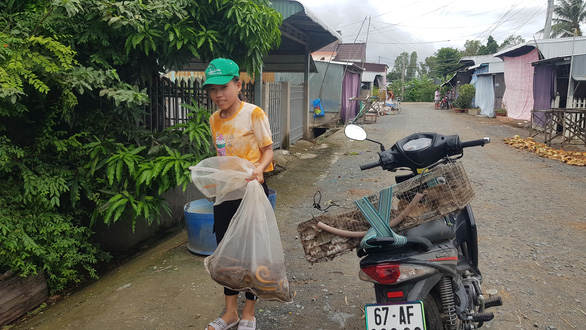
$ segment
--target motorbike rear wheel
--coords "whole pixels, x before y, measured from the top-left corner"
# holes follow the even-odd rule
[[[426,322],[426,330],[444,330],[443,323],[442,325],[442,320],[439,302],[430,294],[423,300],[424,309],[424,313]]]

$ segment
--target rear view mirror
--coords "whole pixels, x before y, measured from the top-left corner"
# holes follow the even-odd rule
[[[352,124],[346,126],[344,132],[347,137],[354,140],[361,141],[366,140],[367,136],[367,133],[362,127]]]

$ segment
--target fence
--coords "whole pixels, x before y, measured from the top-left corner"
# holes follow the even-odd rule
[[[291,85],[290,100],[290,140],[290,144],[294,144],[303,137],[304,122],[303,113],[304,92],[303,85]]]
[[[177,124],[187,122],[190,110],[182,104],[189,104],[213,111],[217,108],[208,95],[207,90],[201,88],[201,81],[197,79],[186,79],[176,82],[165,78],[154,82],[146,87],[151,100],[150,104],[146,107],[144,119],[145,126],[153,131],[160,131]],[[281,83],[268,83],[268,89],[269,103],[265,110],[268,115],[271,126],[274,150],[281,148],[281,142],[284,134],[288,133],[288,127],[284,127],[282,118],[283,114],[281,95]],[[291,101],[293,106],[301,108],[295,111],[297,117],[291,122],[295,124],[295,135],[292,144],[302,137],[303,129],[302,107],[303,93],[302,86],[294,86],[295,99]],[[254,103],[255,95],[254,82],[243,82],[241,91],[246,101]]]
[[[581,98],[583,99],[577,98],[576,99],[572,99],[572,105],[567,108],[584,109],[586,108],[586,98]]]
[[[272,132],[273,148],[277,149],[281,148],[282,134],[282,127],[281,123],[282,111],[281,97],[282,93],[282,83],[268,83],[269,97],[269,101],[267,109],[265,109],[268,115]]]
[[[145,126],[153,131],[159,131],[177,124],[186,122],[188,119],[188,114],[191,110],[181,105],[188,104],[196,106],[212,111],[217,108],[210,99],[206,89],[201,89],[201,81],[194,79],[186,79],[176,82],[174,82],[166,78],[150,82],[146,87],[151,100],[150,104],[146,107],[144,119]],[[243,82],[242,90],[245,100],[250,101],[254,101],[254,84],[251,82],[247,83]]]
[[[571,143],[573,139],[586,145],[586,99],[573,99],[568,102],[569,106],[565,108],[559,108],[559,94],[552,103],[552,108],[545,110],[532,110],[530,132],[530,136],[535,136],[542,132],[546,144],[551,145],[555,138],[561,137],[561,144],[563,147],[565,143]]]

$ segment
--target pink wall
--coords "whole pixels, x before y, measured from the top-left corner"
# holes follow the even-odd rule
[[[534,68],[530,63],[539,59],[538,50],[534,50],[525,55],[514,57],[503,56],[504,66],[505,64],[504,76],[506,88],[503,98],[503,104],[507,111],[507,116],[515,119],[530,120],[534,104],[533,90]]]

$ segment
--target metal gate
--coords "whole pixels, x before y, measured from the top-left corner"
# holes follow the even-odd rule
[[[303,85],[291,85],[290,90],[290,144],[293,145],[303,137],[304,126],[303,123],[303,111],[304,90]]]
[[[281,101],[281,97],[282,83],[269,83],[269,103],[267,111],[269,119],[272,135],[273,145],[273,149],[277,149],[281,148],[282,134],[282,123],[281,116],[282,110]]]

